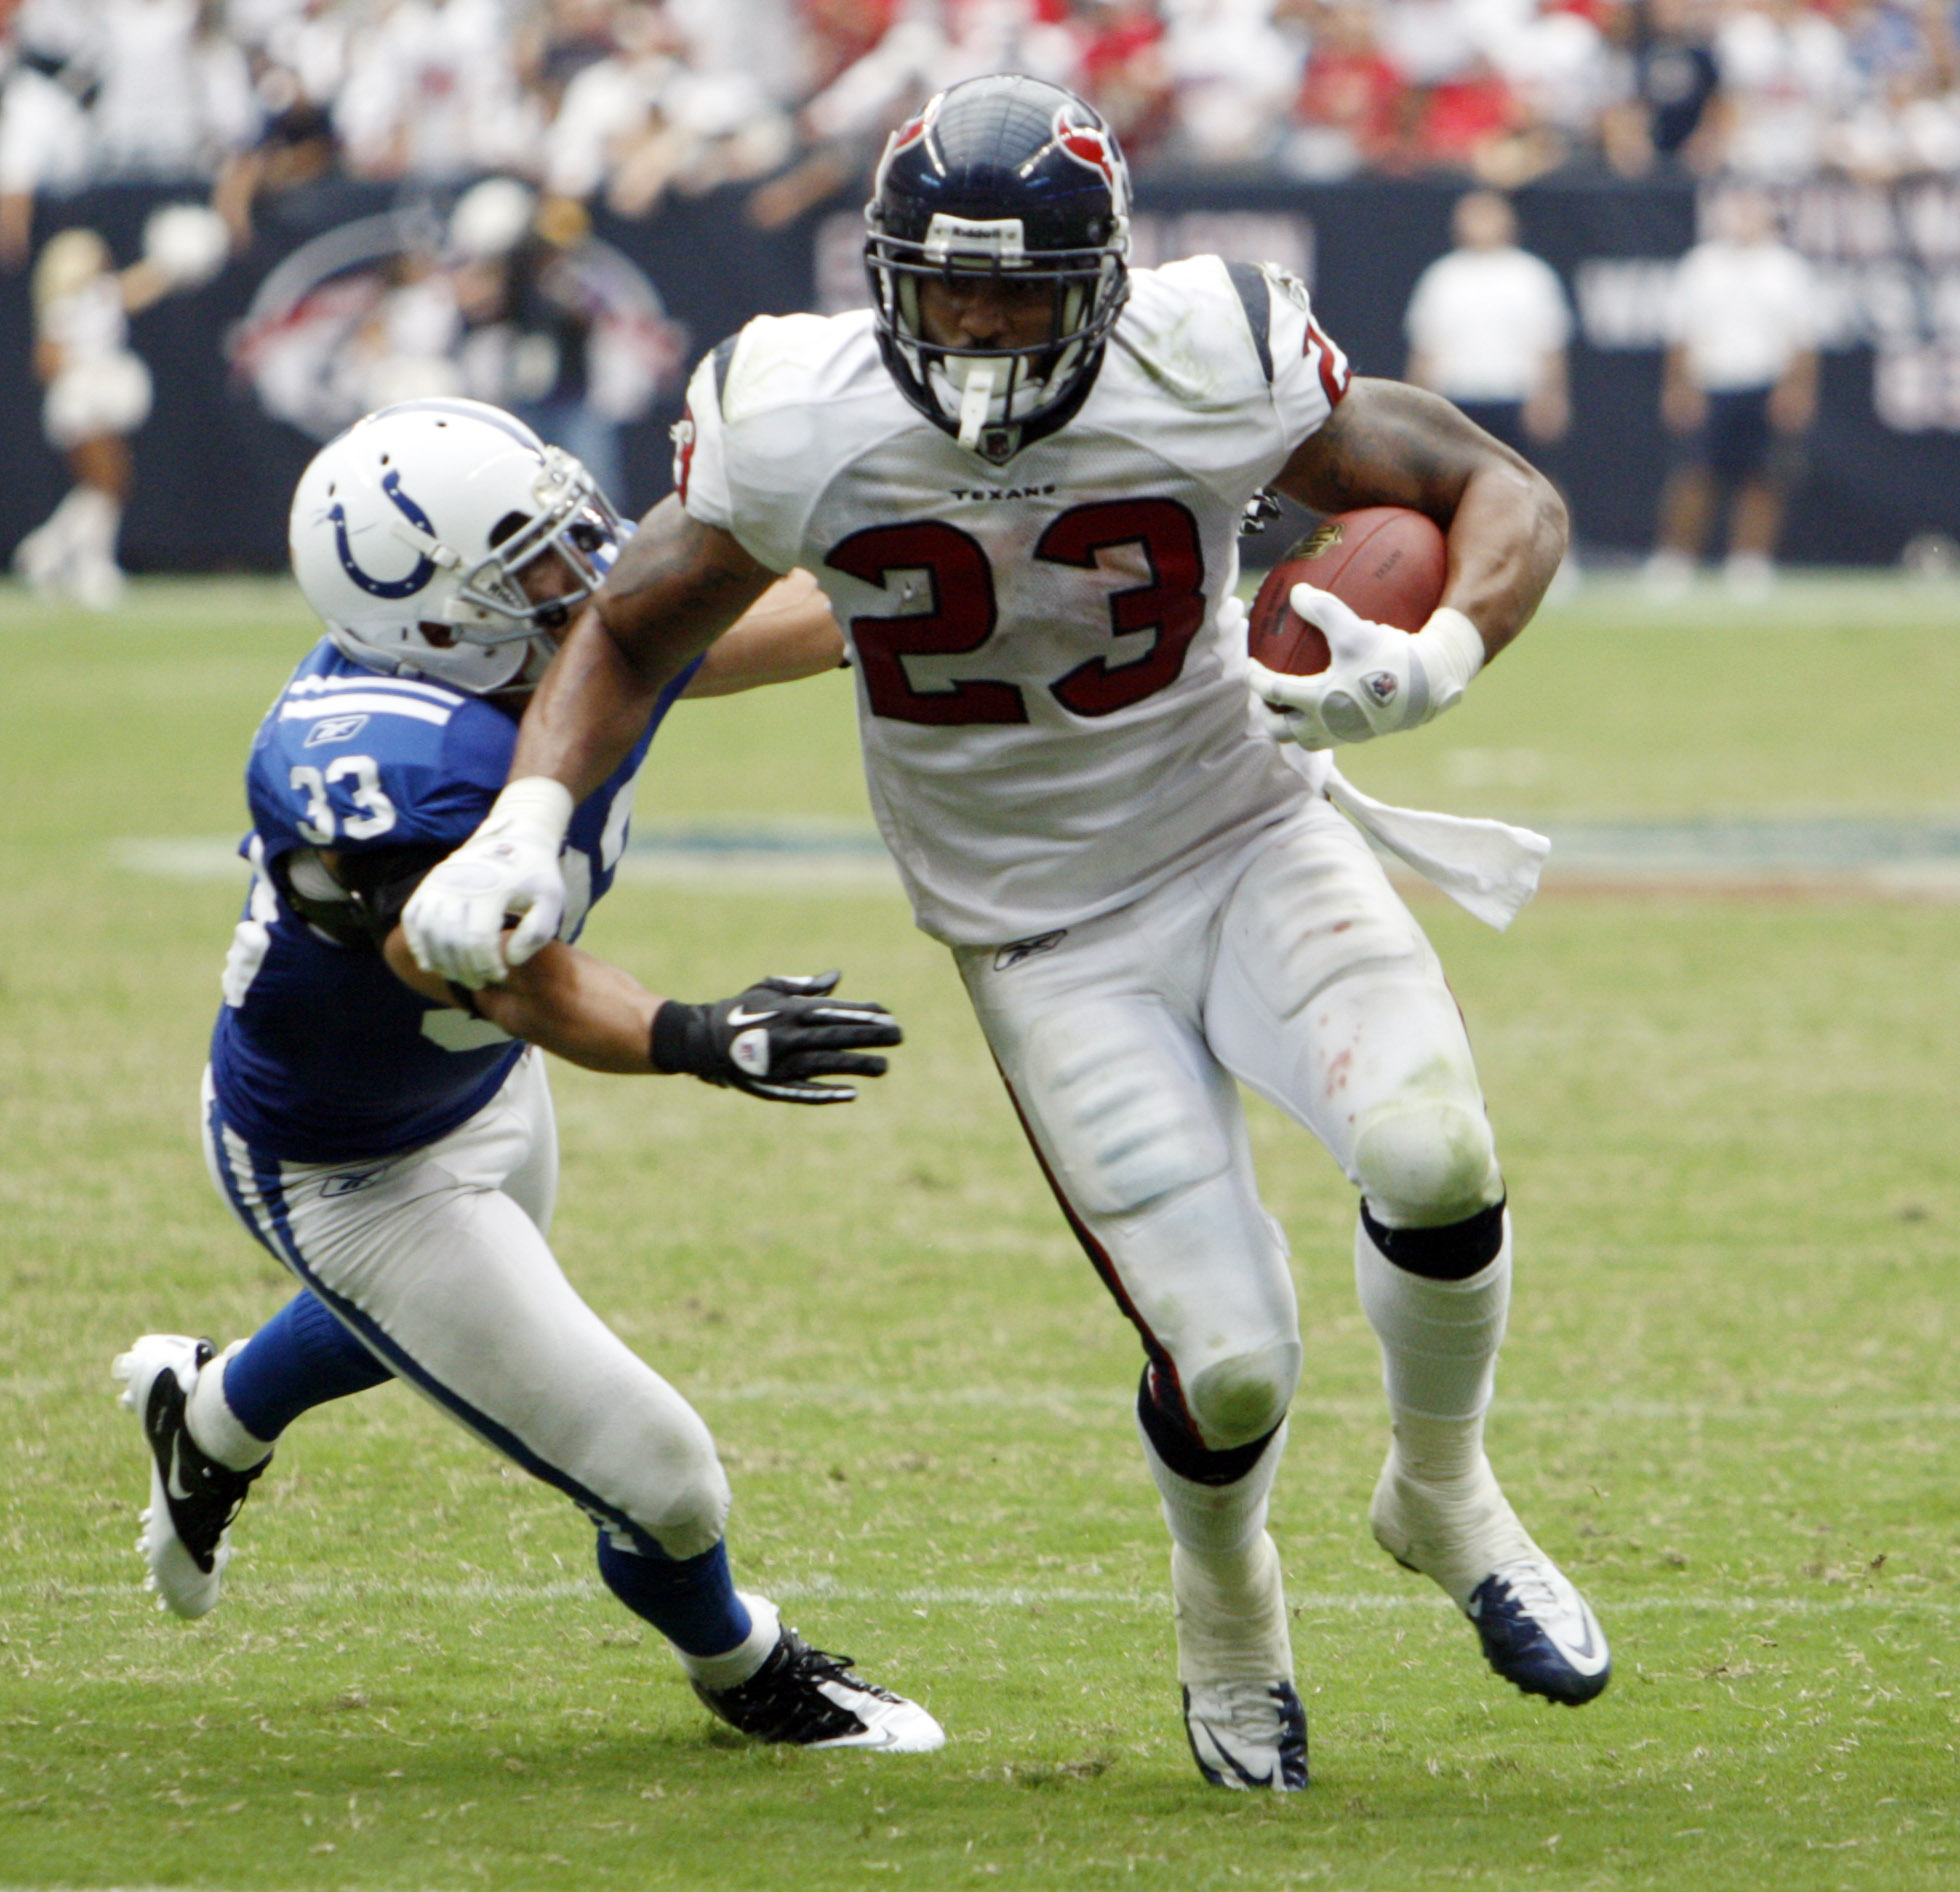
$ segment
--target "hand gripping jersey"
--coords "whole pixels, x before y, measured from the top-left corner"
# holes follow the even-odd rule
[[[223,1120],[256,1149],[291,1162],[330,1163],[385,1157],[432,1142],[466,1121],[496,1093],[525,1047],[490,1024],[412,993],[388,968],[377,948],[422,872],[474,832],[504,783],[517,735],[516,717],[483,699],[425,681],[376,675],[322,641],[301,664],[257,731],[246,774],[253,829],[242,846],[255,874],[225,967],[224,998],[212,1041],[213,1080]],[[615,774],[574,812],[564,858],[568,901],[560,937],[575,938],[592,903],[609,888],[627,840],[634,778],[660,720],[693,672],[691,667],[664,692],[646,730]]]
[[[925,930],[953,945],[999,944],[1079,922],[1136,900],[1195,858],[1283,815],[1303,794],[1300,779],[1250,721],[1242,652],[1216,636],[1215,610],[1238,584],[1236,538],[1244,505],[1326,419],[1346,388],[1347,362],[1314,324],[1305,288],[1283,272],[1204,257],[1137,273],[1094,391],[1068,425],[995,468],[928,423],[901,397],[881,359],[870,316],[759,318],[696,372],[678,442],[677,479],[689,515],[730,532],[767,568],[814,570],[854,648],[864,753],[873,807]]]

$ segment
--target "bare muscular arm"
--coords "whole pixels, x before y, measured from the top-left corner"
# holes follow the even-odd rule
[[[511,779],[546,775],[563,783],[580,802],[606,780],[643,730],[661,689],[693,658],[708,648],[772,583],[775,576],[748,554],[730,534],[690,519],[677,498],[669,497],[650,513],[630,540],[591,608],[582,613],[525,713],[511,769]]]
[[[554,940],[496,985],[486,986],[472,996],[475,1015],[568,1061],[600,1072],[642,1074],[652,1071],[650,1036],[653,1017],[665,1000],[647,991],[628,973],[573,946]],[[385,961],[399,979],[417,993],[460,1010],[455,993],[441,977],[423,971],[413,960],[403,929],[397,925],[382,946]]]
[[[845,660],[845,643],[825,597],[811,572],[798,568],[776,582],[709,648],[682,695],[689,700],[724,695],[775,683],[795,681],[838,668]]]
[[[1444,528],[1448,539],[1448,573],[1442,603],[1465,614],[1477,628],[1489,657],[1505,647],[1528,623],[1564,555],[1568,531],[1565,507],[1549,481],[1513,452],[1477,428],[1446,400],[1420,389],[1386,380],[1356,378],[1326,424],[1299,447],[1274,483],[1285,494],[1320,512],[1337,512],[1370,505],[1396,505],[1425,512]]]

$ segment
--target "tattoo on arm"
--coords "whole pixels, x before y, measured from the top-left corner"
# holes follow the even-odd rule
[[[596,602],[599,616],[627,663],[657,688],[717,638],[776,578],[748,554],[731,535],[691,519],[672,496],[652,511],[622,552]]]
[[[1444,527],[1449,539],[1449,573],[1442,601],[1470,616],[1493,656],[1528,622],[1562,557],[1568,533],[1563,504],[1552,485],[1524,459],[1480,430],[1448,402],[1426,391],[1383,380],[1357,380],[1322,428],[1298,448],[1275,483],[1282,492],[1320,512],[1333,513],[1382,504],[1423,511]]]
[[[1471,478],[1484,467],[1516,458],[1475,427],[1447,402],[1419,388],[1376,380],[1356,380],[1324,426],[1295,452],[1276,484],[1290,496],[1321,512],[1338,512],[1369,505],[1398,505],[1424,511],[1447,523]]]
[[[645,727],[661,689],[707,646],[767,587],[773,577],[731,535],[691,520],[672,497],[653,510],[620,555],[592,607],[581,614],[525,712],[512,765],[512,778],[539,773],[561,781],[582,801],[616,768]]]

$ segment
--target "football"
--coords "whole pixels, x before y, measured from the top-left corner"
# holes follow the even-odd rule
[[[1303,581],[1336,595],[1362,616],[1413,633],[1421,629],[1440,602],[1446,578],[1447,557],[1444,533],[1426,514],[1398,507],[1371,507],[1329,517],[1292,548],[1262,581],[1248,619],[1248,654],[1272,671],[1295,676],[1315,675],[1327,668],[1331,656],[1323,631],[1292,613],[1288,600],[1292,588]]]

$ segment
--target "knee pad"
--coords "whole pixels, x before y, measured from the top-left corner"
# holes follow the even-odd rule
[[[706,1425],[688,1409],[684,1420],[673,1414],[663,1423],[640,1427],[630,1487],[621,1497],[619,1511],[634,1529],[651,1539],[664,1555],[678,1561],[701,1555],[723,1539],[733,1495]]]
[[[711,1452],[706,1462],[677,1486],[666,1485],[656,1515],[646,1520],[636,1520],[667,1556],[680,1562],[703,1554],[724,1538],[733,1495],[719,1461]]]
[[[1353,1147],[1357,1182],[1382,1221],[1392,1226],[1432,1227],[1460,1221],[1502,1200],[1502,1186],[1490,1124],[1481,1107],[1455,1098],[1403,1099],[1375,1107],[1359,1126]]]
[[[1204,1445],[1212,1451],[1229,1451],[1261,1440],[1281,1424],[1299,1380],[1304,1354],[1298,1339],[1288,1339],[1212,1360],[1181,1380],[1186,1407]]]

